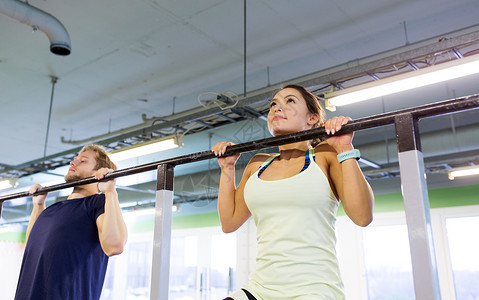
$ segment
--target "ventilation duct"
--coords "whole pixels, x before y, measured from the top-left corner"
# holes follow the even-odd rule
[[[53,16],[26,3],[15,0],[0,0],[0,12],[27,25],[32,26],[34,30],[39,30],[45,33],[48,37],[50,41],[50,51],[55,54],[65,56],[70,54],[71,48],[70,37],[64,26]]]

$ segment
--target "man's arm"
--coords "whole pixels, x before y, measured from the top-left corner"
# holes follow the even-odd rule
[[[123,218],[119,204],[118,195],[115,186],[117,180],[113,179],[108,181],[99,183],[98,186],[99,190],[105,194],[105,202],[104,213],[99,216],[96,221],[97,224],[99,237],[102,248],[106,255],[111,256],[117,255],[122,253],[127,240],[127,228]],[[111,170],[103,168],[98,170],[95,176],[97,179],[101,179]]]
[[[46,194],[37,195],[32,197],[33,208],[32,211],[28,225],[26,233],[25,245],[27,243],[31,230],[34,224],[38,217],[43,211],[45,208],[45,200],[47,196],[47,192]],[[41,185],[37,184],[35,184],[30,188],[29,192],[30,194],[34,194]]]

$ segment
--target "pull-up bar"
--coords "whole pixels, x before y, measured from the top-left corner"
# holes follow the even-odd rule
[[[394,124],[396,116],[405,115],[410,115],[416,119],[446,114],[479,107],[479,94],[420,106],[376,115],[357,119],[350,122],[342,127],[341,131],[336,134],[341,134],[388,125]],[[268,148],[285,144],[318,138],[327,136],[323,127],[285,135],[257,140],[240,144],[229,146],[225,152],[224,156]],[[105,176],[104,180],[155,170],[160,165],[166,164],[174,166],[204,160],[211,159],[217,157],[210,151],[203,151],[144,164],[115,171]],[[44,193],[92,183],[100,181],[92,177],[88,177],[80,180],[39,188],[35,195]],[[0,196],[0,202],[17,198],[31,196],[30,192],[26,191],[8,195]]]
[[[420,149],[420,143],[417,123],[419,119],[471,109],[479,108],[479,94],[420,106],[353,120],[344,126],[337,134],[341,134],[388,125],[395,124],[402,188],[409,238],[416,299],[426,300],[428,299],[437,300],[441,299],[431,227],[423,158]],[[155,210],[155,219],[150,297],[153,300],[168,300],[169,271],[173,193],[174,166],[204,160],[211,159],[216,157],[213,152],[209,150],[145,164],[116,171],[106,176],[104,180],[140,173],[157,169],[157,186]],[[281,136],[257,140],[228,147],[225,156],[327,136],[323,127]],[[35,194],[39,194],[61,189],[98,182],[93,176],[79,180],[41,188]],[[31,196],[28,192],[22,192],[0,197],[0,215],[3,201],[21,197]]]

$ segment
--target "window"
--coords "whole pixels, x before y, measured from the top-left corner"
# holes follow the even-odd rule
[[[221,232],[219,228],[200,228],[202,229],[184,230],[173,232],[171,257],[170,272],[170,286],[169,299],[188,300],[202,299],[207,300],[215,300],[225,298],[234,287],[232,278],[236,264],[236,234],[231,234],[227,235]]]
[[[236,263],[236,234],[223,234],[219,227],[210,227],[193,229],[177,230],[172,231],[170,258],[169,300],[193,300],[197,299],[210,300],[224,299],[234,288],[233,279]],[[147,234],[132,234],[123,253],[110,259],[101,298],[103,300],[128,300],[149,299],[150,291],[151,270],[153,243],[152,233]]]
[[[407,229],[406,225],[388,225],[386,226],[374,226],[365,228],[363,232],[364,254],[367,282],[368,299],[372,300],[393,299],[415,299],[414,291],[414,287],[408,237]]]
[[[236,235],[232,234],[216,234],[211,237],[211,280],[210,284],[211,288],[211,299],[223,299],[234,290],[234,272],[236,264]]]
[[[126,299],[149,299],[149,287],[151,274],[152,252],[152,241],[140,241],[138,242],[132,242],[129,247],[127,255],[128,259],[126,278],[127,278],[126,285]],[[116,271],[115,275],[119,273]]]
[[[479,227],[479,215],[472,217],[455,217],[446,219],[446,226],[448,243],[451,259],[452,270],[453,274],[456,299],[479,299],[479,260],[478,256],[479,250],[479,236],[476,231]]]
[[[171,299],[195,299],[197,284],[197,273],[198,261],[197,257],[198,249],[198,236],[183,236],[181,237],[172,237],[170,257],[171,256],[170,262],[169,297]]]
[[[13,299],[15,294],[21,266],[22,262],[24,249],[25,245],[23,243],[6,241],[0,241],[0,288],[1,292],[0,295],[0,299]],[[4,227],[4,228],[0,228],[0,234],[5,228],[9,229],[8,227]]]
[[[112,299],[119,300],[148,300],[150,293],[150,285],[152,254],[152,234],[132,235],[126,246],[124,251],[121,255],[110,257],[107,271],[100,300],[108,300]]]

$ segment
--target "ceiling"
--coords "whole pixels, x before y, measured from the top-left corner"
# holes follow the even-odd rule
[[[368,0],[359,2],[355,0],[268,0],[246,1],[246,25],[244,2],[232,0],[176,1],[83,1],[33,0],[28,4],[54,16],[64,25],[71,39],[71,54],[66,56],[51,54],[48,36],[0,12],[0,176],[5,178],[18,171],[19,188],[25,189],[34,182],[50,182],[66,171],[61,167],[83,143],[106,141],[112,150],[142,141],[138,136],[147,139],[176,133],[185,134],[185,147],[119,164],[124,167],[164,158],[207,150],[212,144],[225,139],[241,142],[269,136],[261,117],[268,95],[280,84],[291,82],[314,82],[310,86],[317,89],[352,85],[372,78],[367,72],[383,77],[388,73],[401,72],[401,67],[394,70],[391,66],[405,66],[406,56],[421,67],[425,56],[428,63],[450,60],[477,52],[479,40],[474,38],[479,33],[479,2],[474,0]],[[439,165],[475,163],[479,154],[479,119],[477,110],[422,121],[423,145],[426,161],[432,165],[428,183],[433,188],[476,183],[473,178],[450,183]],[[341,114],[357,118],[437,101],[479,93],[478,76],[473,75],[418,90],[406,92],[340,108],[329,116]],[[379,194],[399,190],[394,130],[391,126],[357,133],[355,140],[365,157],[380,164],[389,176],[375,177],[377,173],[363,166],[366,173],[370,171],[373,187]],[[175,190],[183,200],[214,199],[217,176],[216,162],[206,161],[176,168]],[[148,174],[123,190],[125,201],[151,199],[155,176]],[[24,218],[26,199],[5,202],[2,222]],[[233,110],[215,102],[204,102],[215,98],[210,92],[227,94],[239,102]],[[455,49],[439,53],[433,50],[453,40]],[[40,168],[42,161],[50,162],[57,157],[63,158],[57,165]],[[135,132],[154,127],[146,136]],[[34,166],[32,174],[23,171]],[[59,78],[54,85],[51,78]],[[247,97],[242,99],[246,87]]]

